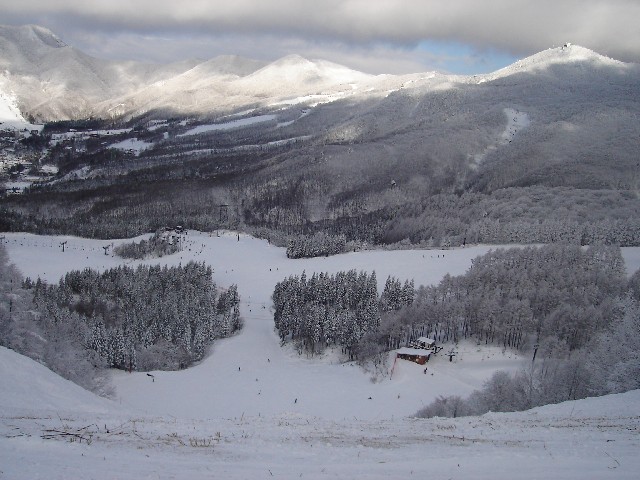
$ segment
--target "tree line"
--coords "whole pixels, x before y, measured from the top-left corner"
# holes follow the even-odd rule
[[[214,339],[229,336],[240,328],[239,299],[236,286],[231,286],[227,291],[219,291],[213,282],[211,267],[195,262],[190,262],[183,266],[166,267],[141,265],[134,269],[126,266],[120,266],[101,273],[91,269],[68,272],[56,286],[37,281],[33,285],[34,298],[38,309],[51,318],[57,318],[68,311],[78,313],[90,327],[90,333],[84,345],[97,352],[110,367],[129,370],[172,369],[184,368],[204,357],[207,348]]]
[[[624,262],[618,247],[598,246],[584,248],[568,245],[550,245],[546,246],[494,250],[473,260],[472,265],[466,274],[458,277],[446,276],[437,286],[421,287],[417,293],[411,316],[417,318],[442,341],[456,341],[471,337],[486,344],[499,344],[521,350],[529,349],[535,343],[551,346],[569,351],[582,347],[591,336],[608,324],[615,311],[615,302],[624,290],[626,282]]]
[[[541,355],[564,356],[583,347],[598,333],[608,326],[618,313],[617,301],[627,287],[624,264],[618,247],[599,246],[584,248],[568,245],[545,246],[494,250],[473,260],[471,268],[462,276],[445,276],[439,285],[415,288],[412,282],[403,283],[392,277],[387,279],[383,293],[377,298],[371,276],[353,271],[334,275],[314,274],[311,278],[291,277],[277,285],[273,295],[276,327],[283,341],[298,340],[311,351],[318,351],[327,346],[337,345],[347,349],[351,358],[363,360],[384,356],[389,351],[408,344],[421,336],[427,336],[439,342],[454,342],[472,338],[481,343],[513,348],[522,352],[532,350],[533,345],[539,345]]]
[[[352,359],[361,356],[361,344],[363,339],[379,329],[381,311],[387,311],[409,305],[413,300],[415,290],[412,282],[407,281],[403,284],[392,276],[387,279],[383,293],[379,298],[375,272],[369,273],[352,270],[331,275],[327,273],[313,274],[309,279],[304,272],[301,276],[291,276],[276,285],[273,295],[275,327],[283,343],[290,341],[297,342],[300,348],[312,353],[320,352],[329,346],[340,346]]]
[[[179,251],[180,245],[180,239],[175,235],[170,235],[163,230],[158,230],[147,240],[143,239],[139,242],[129,242],[120,244],[113,249],[115,254],[123,258],[132,259],[143,259],[149,257],[161,257],[165,255],[169,255]]]
[[[288,258],[306,258],[333,255],[346,252],[346,235],[331,235],[320,231],[311,236],[305,235],[298,235],[294,236],[289,240],[286,253]]]
[[[71,314],[78,315],[89,328],[83,341],[84,347],[94,351],[105,361],[108,367],[130,370],[171,369],[184,368],[203,358],[213,340],[231,335],[241,327],[237,289],[234,285],[225,291],[219,291],[213,282],[211,268],[200,263],[190,262],[184,266],[166,267],[141,265],[134,269],[126,266],[121,266],[100,273],[90,269],[68,272],[57,285],[49,285],[39,280],[32,283],[28,278],[25,285],[32,290],[36,308],[55,323]]]
[[[65,378],[89,390],[107,396],[113,393],[105,374],[106,362],[94,350],[85,348],[86,341],[90,334],[90,326],[78,313],[62,308],[54,318],[35,308],[32,285],[28,284],[14,266],[10,264],[4,245],[0,245],[0,328],[0,345],[14,350],[45,365],[50,369]]]
[[[535,360],[512,375],[503,371],[496,372],[481,388],[465,398],[456,395],[440,397],[415,414],[422,418],[480,415],[490,411],[495,412],[519,411],[543,405],[614,393],[620,393],[640,388],[640,359],[638,355],[640,348],[640,297],[630,292],[616,301],[617,311],[607,327],[593,334],[585,346],[564,355],[557,352],[538,355]]]

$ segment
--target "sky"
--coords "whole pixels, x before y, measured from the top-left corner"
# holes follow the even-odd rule
[[[462,74],[485,73],[501,68],[516,60],[548,48],[570,42],[620,60],[640,63],[640,0],[184,0],[0,0],[0,23],[12,25],[36,24],[49,28],[66,43],[96,57],[148,61],[164,63],[195,58],[208,59],[224,53],[268,61],[293,53],[313,59],[322,58],[369,73],[410,73],[434,70]]]

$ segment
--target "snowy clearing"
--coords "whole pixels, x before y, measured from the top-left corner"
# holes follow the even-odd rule
[[[613,479],[636,479],[639,467],[640,391],[542,407],[526,412],[454,419],[422,419],[400,418],[377,421],[363,421],[352,417],[339,422],[290,412],[272,417],[213,418],[205,420],[143,415],[120,404],[95,397],[32,361],[0,347],[0,375],[4,388],[0,392],[0,476],[12,479],[48,479],[89,478],[96,479],[153,478],[226,479],[293,478],[386,479],[428,475],[433,478],[510,480],[514,478]],[[189,402],[189,391],[183,391],[183,400]]]
[[[545,407],[518,414],[489,414],[479,418],[417,420],[408,417],[439,395],[468,395],[497,369],[518,369],[523,359],[510,351],[468,342],[459,344],[453,363],[443,353],[429,361],[427,375],[418,364],[398,360],[391,379],[387,370],[373,374],[351,363],[341,363],[335,351],[319,357],[300,357],[291,346],[281,347],[274,331],[270,297],[275,283],[292,274],[375,269],[380,291],[388,275],[415,280],[416,285],[437,283],[446,273],[457,275],[467,270],[473,259],[496,246],[476,246],[453,250],[364,251],[323,258],[289,260],[284,250],[252,237],[230,232],[215,234],[188,232],[182,252],[144,263],[175,265],[193,260],[211,264],[218,285],[238,284],[245,326],[237,336],[215,342],[210,355],[197,366],[178,372],[112,372],[118,398],[111,402],[91,395],[27,359],[0,348],[2,391],[0,395],[0,470],[10,478],[69,478],[90,471],[93,478],[212,478],[396,478],[420,473],[449,478],[635,478],[640,464],[636,453],[639,441],[640,392]],[[106,254],[102,247],[123,242],[7,233],[4,241],[12,261],[27,276],[55,282],[69,270],[90,267],[102,270],[124,263],[139,264]],[[640,248],[622,249],[629,271],[638,267]]]
[[[527,113],[516,110],[512,108],[505,108],[504,112],[507,119],[507,123],[505,129],[495,144],[490,145],[481,153],[474,155],[474,161],[477,167],[489,154],[497,149],[501,146],[509,144],[520,130],[529,126],[530,124],[530,120]]]
[[[128,152],[133,153],[137,156],[143,151],[151,148],[156,144],[143,141],[136,138],[127,139],[109,146],[111,148]]]
[[[178,137],[194,135],[215,131],[247,127],[259,123],[272,121],[277,119],[276,115],[268,114],[270,115],[262,115],[234,120],[224,123],[200,125],[193,128],[181,134],[177,135]]]
[[[243,331],[233,338],[217,341],[210,356],[197,366],[180,372],[154,372],[155,383],[143,372],[127,374],[114,370],[113,377],[121,401],[150,413],[203,418],[223,417],[230,418],[246,415],[273,415],[291,411],[303,414],[337,419],[352,418],[387,418],[410,415],[439,395],[452,394],[466,395],[479,386],[497,369],[516,369],[521,365],[517,354],[494,347],[479,349],[472,343],[459,345],[456,361],[450,365],[443,355],[430,360],[430,375],[423,375],[423,367],[407,362],[398,362],[391,380],[388,370],[375,374],[365,372],[353,363],[342,363],[330,353],[321,358],[299,357],[292,347],[281,348],[274,329],[270,297],[277,282],[290,275],[317,272],[334,272],[350,269],[376,271],[380,292],[389,274],[402,279],[414,278],[416,285],[437,283],[446,273],[461,274],[469,267],[472,259],[493,247],[481,246],[458,250],[368,251],[315,259],[291,260],[286,258],[285,250],[248,236],[225,233],[220,236],[191,232],[186,237],[183,252],[145,263],[175,265],[191,260],[204,261],[214,267],[214,278],[222,287],[237,283],[242,303],[240,312],[246,323]],[[7,234],[6,243],[12,261],[28,276],[55,282],[68,270],[89,267],[103,270],[126,262],[119,258],[105,254],[102,247],[113,242],[64,237],[43,237],[31,235]],[[187,389],[191,391],[189,402],[184,402],[183,393]],[[341,388],[334,388],[337,378],[341,379]],[[67,240],[63,254],[60,243]],[[377,375],[377,384],[371,380]]]

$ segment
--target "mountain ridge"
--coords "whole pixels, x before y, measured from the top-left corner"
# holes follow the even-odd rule
[[[311,60],[295,54],[267,62],[230,55],[223,55],[204,61],[187,60],[170,64],[146,64],[141,62],[102,60],[91,56],[66,44],[50,30],[36,25],[18,26],[0,26],[0,68],[4,69],[2,88],[5,94],[14,94],[23,117],[44,121],[97,117],[112,118],[114,110],[122,117],[134,117],[155,111],[188,115],[229,114],[255,104],[269,105],[264,97],[274,97],[276,101],[289,97],[296,97],[357,87],[393,91],[422,75],[369,75],[326,60]],[[475,83],[478,77],[486,81],[569,63],[624,68],[637,68],[575,45],[566,45],[534,54],[493,73],[467,76],[445,74],[442,78],[449,82]]]

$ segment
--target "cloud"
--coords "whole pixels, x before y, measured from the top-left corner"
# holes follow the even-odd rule
[[[229,2],[200,0],[176,1],[154,0],[95,0],[84,2],[68,0],[49,1],[25,0],[20,2],[0,0],[0,8],[6,23],[40,23],[55,30],[57,26],[63,29],[62,36],[103,36],[108,34],[117,37],[178,38],[185,42],[198,38],[225,43],[225,38],[248,43],[253,41],[255,50],[280,49],[279,44],[288,45],[298,42],[311,50],[325,51],[331,50],[344,56],[353,56],[383,50],[397,54],[400,62],[408,62],[407,69],[425,59],[410,59],[409,53],[419,53],[418,46],[426,42],[453,42],[466,45],[478,52],[493,50],[520,56],[527,55],[568,41],[623,60],[640,62],[640,29],[636,26],[640,14],[640,2],[632,0],[537,0],[353,0],[234,0]]]

